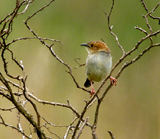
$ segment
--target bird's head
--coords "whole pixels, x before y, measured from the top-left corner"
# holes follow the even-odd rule
[[[88,52],[91,53],[95,53],[101,51],[110,52],[109,48],[108,48],[104,42],[100,41],[93,41],[86,43],[80,45],[83,46],[87,47]]]

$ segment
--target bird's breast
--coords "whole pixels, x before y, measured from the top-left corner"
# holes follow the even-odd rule
[[[96,53],[90,54],[88,56],[86,62],[86,73],[89,79],[90,80],[98,82],[104,79],[110,72],[112,65],[112,59],[111,54],[103,51],[101,51]]]

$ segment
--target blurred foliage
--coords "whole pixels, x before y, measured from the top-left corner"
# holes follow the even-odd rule
[[[109,138],[108,130],[113,132],[115,138],[122,139],[156,139],[160,138],[160,102],[159,100],[160,96],[159,91],[160,93],[160,66],[159,62],[160,56],[160,48],[153,48],[136,63],[127,68],[118,80],[118,87],[113,87],[106,97],[101,108],[100,113],[99,121],[97,129],[97,134],[100,139]],[[80,58],[79,62],[84,63],[87,56],[86,50],[80,46],[81,43],[88,42],[92,40],[104,40],[112,51],[113,63],[114,63],[121,57],[122,53],[118,47],[114,38],[110,33],[107,26],[107,18],[104,13],[104,11],[108,13],[111,5],[112,0],[99,0],[101,1],[91,0],[84,1],[78,0],[56,0],[52,5],[36,15],[29,23],[34,31],[41,37],[57,39],[63,42],[63,45],[57,42],[54,44],[53,49],[59,57],[73,67],[77,66],[77,63],[73,59]],[[65,72],[66,68],[58,62],[42,44],[36,40],[31,40],[29,41],[19,41],[10,47],[19,61],[22,60],[25,67],[25,71],[28,76],[28,85],[29,91],[34,93],[39,99],[66,103],[67,99],[80,113],[85,104],[84,100],[88,100],[89,96],[87,93],[77,89],[70,76]],[[146,13],[140,1],[126,0],[115,0],[115,6],[111,18],[111,24],[113,24],[113,30],[118,37],[121,44],[124,48],[127,51],[134,47],[137,42],[145,35],[133,27],[138,26],[148,30],[145,20],[142,15]],[[47,2],[45,1],[35,1],[30,6],[25,14],[21,15],[14,21],[12,33],[8,39],[8,42],[19,37],[28,37],[33,35],[26,28],[23,22],[27,17],[40,8]],[[40,114],[57,125],[62,124],[67,125],[72,118],[72,112],[63,108],[44,106],[37,104],[41,110]],[[15,5],[15,0],[1,0],[0,9],[1,8],[0,19],[3,19],[7,14],[11,12]],[[85,67],[80,67],[72,72],[82,87],[86,77],[85,74]],[[22,137],[14,131],[1,125],[0,128],[0,136],[7,139],[12,135],[16,136],[17,139]],[[21,73],[20,72],[13,62],[9,62],[10,72],[16,75]],[[160,0],[149,1],[151,0],[144,0],[149,10],[151,10]],[[160,26],[156,20],[149,20],[150,23],[154,31],[158,30]],[[139,54],[150,41],[142,44],[138,50],[130,57],[132,58]],[[6,111],[5,116],[7,123],[16,123],[11,119],[16,119],[16,117],[11,117]],[[60,129],[55,127],[54,131],[62,136],[67,128],[62,128]],[[90,118],[88,122],[92,122],[92,118],[94,114],[94,106],[89,110],[88,114]],[[91,134],[87,133],[87,129],[83,133],[81,138],[91,138]],[[11,107],[13,104],[5,104],[5,101],[1,101],[0,105],[6,107]],[[152,15],[160,16],[160,8]],[[26,121],[22,125],[25,130],[29,132],[29,129],[25,128]],[[160,39],[160,35],[154,38],[158,42]],[[0,63],[0,70],[4,69],[2,63]],[[10,55],[5,54],[8,61],[9,61]],[[96,89],[100,83],[96,83],[94,85]],[[118,69],[112,74],[113,78]],[[23,116],[21,120],[23,121]]]

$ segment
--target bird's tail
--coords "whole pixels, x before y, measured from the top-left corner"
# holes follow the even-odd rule
[[[91,81],[87,78],[84,84],[84,85],[86,88],[91,86]],[[93,81],[92,84],[94,83]]]

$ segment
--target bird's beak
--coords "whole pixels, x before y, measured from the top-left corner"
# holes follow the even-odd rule
[[[84,46],[87,47],[89,46],[85,43],[80,45],[80,46]]]

